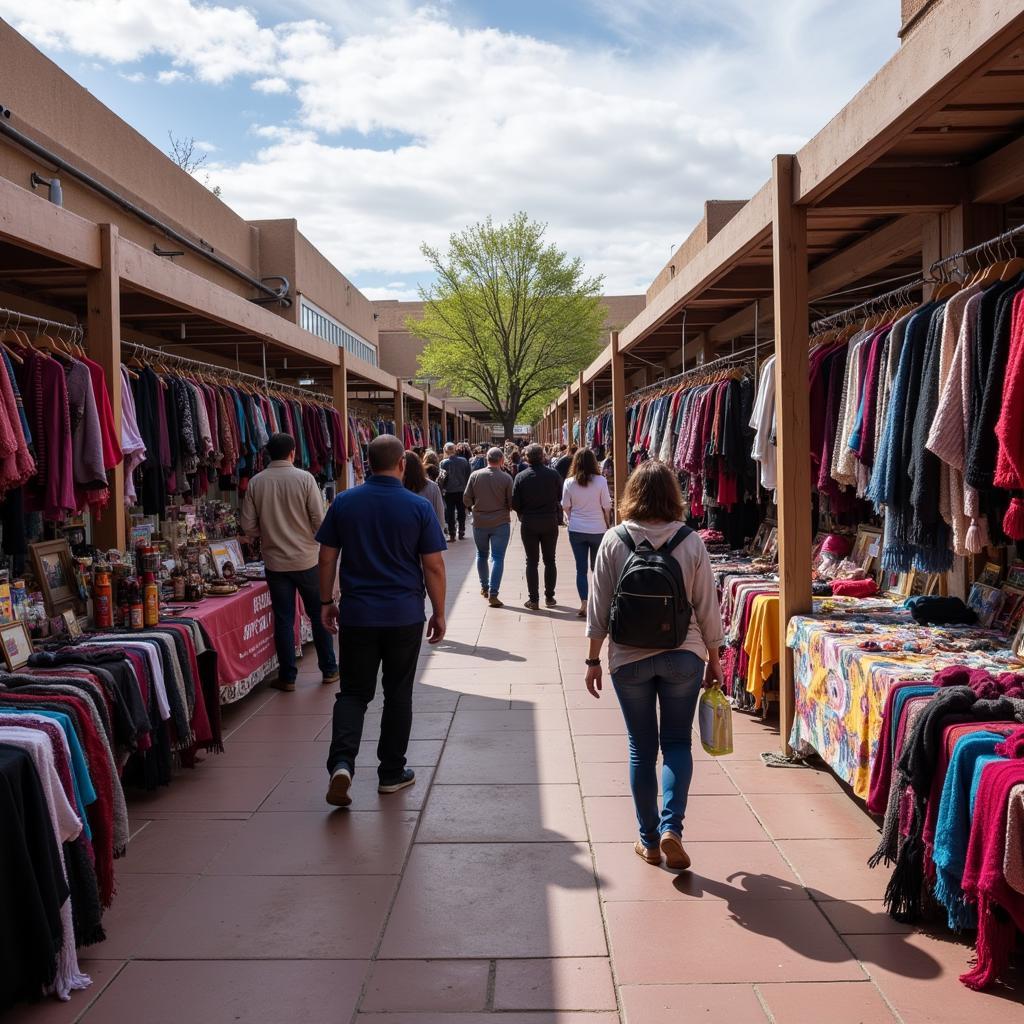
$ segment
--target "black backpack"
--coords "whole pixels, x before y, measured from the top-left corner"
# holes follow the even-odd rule
[[[662,548],[654,549],[646,539],[637,547],[625,526],[619,526],[614,533],[629,547],[630,553],[622,569],[614,592],[610,614],[610,635],[613,642],[632,647],[669,650],[679,648],[686,639],[692,613],[679,563],[672,555],[672,551],[693,532],[684,525]]]

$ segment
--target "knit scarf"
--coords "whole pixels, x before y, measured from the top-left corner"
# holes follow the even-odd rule
[[[978,910],[977,961],[975,967],[959,977],[962,983],[975,990],[984,989],[1004,973],[1011,957],[1017,929],[1024,929],[1024,896],[1009,886],[1004,873],[1008,809],[1010,794],[1016,786],[1024,782],[1024,732],[1019,731],[995,748],[995,752],[1009,760],[988,765],[983,771],[974,802],[974,815],[962,884],[966,900],[976,901]]]
[[[995,429],[998,445],[994,482],[997,487],[1019,491],[1024,490],[1024,318],[1021,314],[1023,292],[1016,296],[1013,305],[1010,347],[1003,385],[1001,410]],[[1024,540],[1024,498],[1017,496],[1012,499],[1003,523],[1003,530],[1013,540]]]

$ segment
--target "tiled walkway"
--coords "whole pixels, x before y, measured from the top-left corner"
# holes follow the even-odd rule
[[[957,983],[970,951],[941,931],[932,937],[898,927],[880,912],[885,875],[864,866],[876,843],[876,826],[826,773],[762,768],[757,755],[778,745],[775,734],[737,715],[735,756],[716,762],[699,750],[685,837],[695,868],[685,876],[646,866],[631,851],[635,823],[626,784],[624,731],[613,694],[595,703],[582,686],[584,648],[566,538],[559,539],[561,609],[527,613],[518,540],[510,546],[502,610],[489,610],[478,592],[470,540],[449,552],[450,638],[422,658],[410,761],[419,774],[416,787],[386,798],[375,793],[374,738],[380,716],[371,714],[351,811],[331,811],[323,801],[331,692],[320,685],[309,657],[294,695],[262,689],[228,711],[227,751],[178,777],[168,790],[130,801],[134,836],[118,871],[118,898],[106,920],[108,940],[86,952],[95,986],[66,1005],[50,1004],[11,1015],[19,1024],[234,1023],[252,1024],[574,1024],[726,1022],[733,1024],[892,1024],[984,1024],[1020,1015],[1021,988],[978,996]]]

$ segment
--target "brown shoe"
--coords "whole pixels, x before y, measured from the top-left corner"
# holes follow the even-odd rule
[[[486,599],[490,597],[488,589],[485,587],[481,589],[481,596]]]
[[[662,858],[660,849],[656,848],[647,848],[640,840],[636,840],[634,847],[635,853],[643,859],[647,863],[653,865],[660,865]]]
[[[497,595],[489,595],[488,603],[490,607],[495,608],[499,608],[504,607],[503,602],[501,602]]]
[[[340,672],[336,672],[329,675],[324,675],[322,678],[322,685],[332,685],[340,682]]]
[[[545,604],[547,608],[552,608],[557,606],[557,600],[554,596],[545,598]]]
[[[684,871],[689,869],[691,865],[691,860],[684,847],[679,836],[671,832],[664,832],[660,840],[660,851],[664,855],[668,868]]]
[[[296,688],[295,682],[278,678],[276,678],[269,683],[269,686],[283,692],[294,692]]]
[[[540,607],[539,602],[531,600],[529,600],[524,603],[524,607],[532,611],[538,611]]]

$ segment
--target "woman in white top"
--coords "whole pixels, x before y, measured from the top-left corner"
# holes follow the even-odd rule
[[[610,521],[612,508],[607,481],[600,473],[595,455],[589,448],[581,448],[576,453],[563,488],[562,507],[568,514],[569,539],[576,563],[576,584],[581,603],[579,617],[586,618],[588,591],[588,566],[593,569],[598,549]]]

